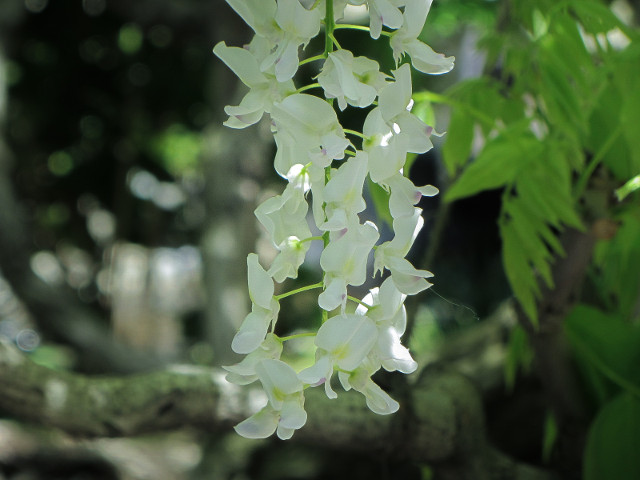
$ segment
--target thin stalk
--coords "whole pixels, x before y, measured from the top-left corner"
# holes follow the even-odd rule
[[[306,85],[297,89],[296,92],[297,93],[301,93],[307,90],[320,87],[320,84],[318,83],[311,83],[313,84]]]
[[[288,336],[279,338],[282,342],[299,338],[309,337],[313,337],[317,334],[313,332],[307,332],[303,333],[295,334]]]
[[[298,288],[282,294],[278,295],[275,296],[276,300],[280,300],[289,296],[306,291],[318,288],[322,288],[323,284],[322,282],[318,282],[318,283]]]

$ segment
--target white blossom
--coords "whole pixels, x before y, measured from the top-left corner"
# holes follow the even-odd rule
[[[383,25],[393,29],[399,28],[402,24],[402,14],[398,7],[399,5],[394,5],[395,2],[388,0],[350,0],[349,3],[353,5],[359,5],[366,3],[369,9],[370,23],[370,34],[373,39],[378,39],[381,33]]]
[[[232,341],[232,349],[247,356],[236,365],[226,366],[228,381],[244,386],[259,379],[269,403],[234,428],[240,435],[250,438],[266,438],[276,432],[280,439],[287,439],[306,423],[304,388],[323,385],[328,398],[338,397],[330,382],[336,370],[343,389],[362,392],[370,409],[377,414],[390,414],[398,410],[399,404],[370,378],[381,369],[409,374],[417,370],[417,364],[401,341],[407,325],[405,298],[429,287],[430,271],[416,269],[406,258],[424,222],[417,204],[422,197],[439,193],[432,185],[416,186],[403,172],[408,153],[422,154],[432,148],[431,137],[436,131],[410,112],[413,104],[410,64],[398,65],[405,53],[410,56],[413,67],[426,73],[444,73],[453,67],[453,58],[438,54],[419,40],[432,0],[333,0],[334,20],[342,18],[346,4],[367,5],[370,16],[370,35],[377,40],[384,27],[393,30],[390,41],[396,66],[390,77],[380,71],[378,63],[341,48],[331,35],[327,35],[324,53],[310,60],[326,58],[316,78],[327,99],[336,99],[338,108],[375,106],[367,115],[362,129],[363,143],[360,151],[347,139],[332,103],[302,92],[319,85],[311,84],[296,90],[293,79],[298,69],[300,52],[319,31],[329,0],[226,0],[256,33],[247,48],[231,47],[220,41],[213,51],[250,89],[238,106],[226,106],[227,126],[240,129],[258,122],[267,112],[276,144],[274,168],[288,184],[282,193],[267,199],[256,208],[255,214],[278,253],[265,270],[254,253],[247,256],[248,288],[252,307]],[[279,298],[322,287],[317,303],[323,310],[323,323],[315,336],[315,364],[297,373],[282,357],[283,342],[298,336],[278,337],[274,331],[280,308]],[[389,208],[393,221],[394,237],[376,247],[379,237],[377,225],[364,219],[367,205],[363,191],[367,176],[389,193]],[[322,281],[275,296],[275,284],[296,277],[313,240],[322,239],[325,247],[320,255]],[[362,301],[349,296],[349,288],[363,285],[368,278],[386,270],[391,273],[379,287],[371,288]],[[347,313],[347,300],[359,302],[355,313]],[[332,22],[326,22],[325,33],[331,34]],[[367,266],[373,250],[373,269]],[[312,216],[307,214],[312,200]]]
[[[430,137],[434,129],[409,112],[413,103],[411,98],[412,94],[410,66],[406,63],[393,72],[396,82],[390,82],[381,91],[379,97],[379,106],[371,111],[365,121],[363,128],[363,134],[371,140],[365,142],[364,148],[369,154],[369,168],[372,181],[381,183],[402,169],[408,152],[417,153],[425,153],[433,147]]]
[[[303,384],[298,378],[295,371],[287,364],[279,360],[273,359],[265,359],[258,363],[255,368],[259,379],[270,402],[263,409],[237,425],[234,429],[241,435],[248,438],[265,438],[277,431],[278,438],[289,439],[293,435],[294,431],[300,428],[306,423],[307,416],[304,406]]]
[[[269,327],[277,318],[280,306],[274,295],[274,286],[272,278],[262,267],[259,263],[257,255],[252,253],[247,257],[249,294],[252,302],[252,311],[246,316],[232,342],[232,348],[236,353],[247,354],[257,349],[263,341]]]
[[[289,80],[282,82],[277,81],[274,75],[264,72],[260,68],[261,57],[267,53],[265,41],[261,37],[255,36],[248,48],[230,47],[223,42],[219,42],[212,51],[251,89],[243,98],[238,106],[226,106],[225,111],[230,117],[223,125],[233,128],[244,128],[258,122],[265,112],[270,112],[272,105],[295,92],[293,81]]]
[[[263,60],[260,65],[260,70],[265,71],[273,69],[277,82],[284,82],[293,78],[298,68],[299,57],[298,52],[300,46],[306,46],[310,39],[317,35],[320,28],[322,12],[318,9],[306,10],[298,0],[258,0],[226,0],[230,5],[247,23],[255,32],[257,36],[264,37],[270,44],[270,53]]]
[[[407,295],[414,295],[432,285],[424,279],[434,276],[430,271],[416,269],[405,257],[423,225],[424,221],[421,215],[421,209],[415,208],[413,216],[395,218],[393,224],[395,235],[393,239],[378,246],[374,255],[374,270],[378,272],[386,268],[391,272],[391,278],[399,291]]]
[[[344,151],[349,143],[333,109],[328,103],[317,97],[302,93],[298,93],[287,97],[281,102],[274,105],[271,114],[275,127],[276,137],[278,141],[278,151],[282,148],[291,153],[286,154],[286,159],[279,160],[280,167],[279,172],[283,176],[294,163],[306,163],[305,156],[310,160],[312,154],[321,154],[313,157],[314,163],[323,168],[327,166],[335,159],[340,159],[344,157]]]
[[[358,107],[365,107],[372,104],[381,88],[386,84],[385,80],[386,76],[379,71],[379,66],[377,62],[366,57],[354,57],[350,51],[342,49],[330,53],[317,80],[324,90],[327,99],[336,98],[340,109],[344,110],[348,104]]]
[[[283,348],[282,342],[273,334],[269,333],[261,344],[257,349],[250,353],[240,362],[234,365],[222,367],[229,372],[226,376],[227,381],[239,385],[246,385],[258,380],[258,375],[256,371],[256,367],[262,360],[269,359],[279,359]]]
[[[323,199],[327,221],[322,223],[319,228],[332,231],[343,229],[359,221],[357,215],[367,207],[362,195],[364,183],[368,171],[367,167],[368,163],[366,152],[358,151],[355,157],[350,158],[344,162],[342,166],[333,172],[329,181],[323,189]]]
[[[432,48],[418,39],[423,28],[433,0],[414,0],[407,2],[403,14],[402,26],[393,33],[390,41],[395,61],[397,65],[405,53],[410,55],[413,67],[424,73],[431,74],[441,74],[449,72],[454,66],[454,57],[446,57],[442,54],[434,52]]]
[[[314,365],[300,372],[297,376],[304,382],[314,386],[324,384],[326,393],[329,398],[333,398],[337,396],[331,387],[330,381],[335,367],[345,371],[353,371],[362,363],[376,342],[377,330],[373,321],[366,316],[353,314],[341,314],[331,318],[320,327],[315,339],[315,344],[318,348]]]
[[[282,282],[287,278],[296,278],[299,266],[304,262],[305,255],[310,246],[309,242],[302,241],[312,236],[306,220],[308,205],[304,197],[304,185],[294,181],[289,184],[282,195],[272,197],[263,202],[255,211],[255,215],[265,228],[274,245],[280,252],[267,272],[278,282]]]
[[[372,249],[379,237],[378,229],[371,221],[364,224],[354,224],[340,231],[331,232],[329,245],[324,249],[319,262],[325,273],[326,290],[319,295],[318,302],[320,307],[329,311],[334,309],[346,302],[347,285],[359,286],[365,282],[366,278],[367,259]]]
[[[379,288],[374,288],[362,299],[363,303],[370,306],[359,305],[356,311],[357,314],[365,315],[374,320],[378,331],[377,343],[369,354],[370,361],[376,370],[381,366],[388,371],[399,371],[406,374],[414,372],[417,368],[417,364],[410,354],[407,348],[402,345],[400,339],[406,328],[406,310],[403,304],[406,295],[399,291],[391,278],[387,278]]]

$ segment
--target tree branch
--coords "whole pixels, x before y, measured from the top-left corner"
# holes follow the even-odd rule
[[[256,410],[256,398],[260,398],[256,388],[240,387],[227,383],[221,370],[197,367],[176,367],[159,372],[114,378],[92,377],[49,369],[34,363],[8,341],[0,339],[0,410],[21,419],[61,429],[77,436],[92,437],[130,436],[192,426],[210,432],[224,431]],[[337,401],[330,400],[317,388],[306,392],[307,425],[293,437],[298,441],[333,449],[374,452],[394,457],[432,464],[442,479],[447,477],[447,472],[455,471],[457,479],[495,478],[496,472],[512,471],[510,478],[551,478],[548,474],[516,463],[488,446],[484,434],[483,415],[480,397],[472,383],[459,374],[433,369],[426,371],[409,391],[400,414],[389,416],[377,416],[368,410],[361,395],[351,392],[342,393]]]

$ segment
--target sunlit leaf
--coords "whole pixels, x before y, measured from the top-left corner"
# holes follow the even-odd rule
[[[489,141],[482,151],[463,173],[445,195],[445,199],[449,201],[473,195],[481,191],[502,187],[515,180],[516,176],[530,161],[538,156],[541,150],[541,144],[535,137],[528,135],[511,136],[503,135]]]

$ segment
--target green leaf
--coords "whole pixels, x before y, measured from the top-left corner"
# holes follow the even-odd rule
[[[510,224],[501,223],[500,228],[501,235],[503,242],[503,262],[506,274],[512,289],[523,310],[536,326],[538,321],[536,303],[536,298],[540,292],[536,277],[532,273],[531,267],[527,257],[520,245],[520,239],[515,229],[509,226]]]
[[[592,34],[605,33],[618,27],[624,26],[611,10],[600,2],[592,0],[572,0],[571,7],[576,14],[585,31]]]
[[[442,148],[443,160],[448,173],[450,177],[455,177],[459,169],[467,164],[471,154],[471,147],[474,131],[474,120],[472,116],[460,109],[455,109],[451,118],[448,129],[445,142]]]
[[[548,54],[539,59],[540,81],[539,90],[543,97],[549,121],[555,128],[561,128],[564,134],[583,138],[586,131],[586,117],[584,113],[584,108],[579,99],[574,85],[562,61],[553,54]]]
[[[481,191],[502,187],[512,182],[521,169],[525,168],[531,160],[539,156],[541,149],[541,144],[536,138],[530,135],[513,135],[503,134],[489,141],[475,160],[463,173],[445,195],[445,200],[449,202],[461,198],[473,195]]]
[[[584,457],[584,480],[592,480],[612,479],[619,480],[637,480],[640,476],[640,399],[624,392],[602,408],[591,427],[587,440]]]
[[[533,359],[533,351],[529,343],[526,331],[521,326],[517,325],[511,329],[508,342],[504,368],[505,382],[507,390],[512,392],[515,383],[517,372],[521,367],[526,373],[530,369]]]
[[[606,314],[592,307],[578,304],[564,321],[568,338],[574,348],[606,377],[622,388],[640,398],[640,343],[640,326],[624,322],[616,315]]]
[[[638,291],[640,291],[640,217],[637,213],[637,204],[630,203],[628,212],[623,212],[615,218],[617,230],[613,238],[600,240],[596,245],[594,253],[594,262],[597,267],[596,275],[594,276],[603,298],[625,318],[632,316],[638,300]]]

